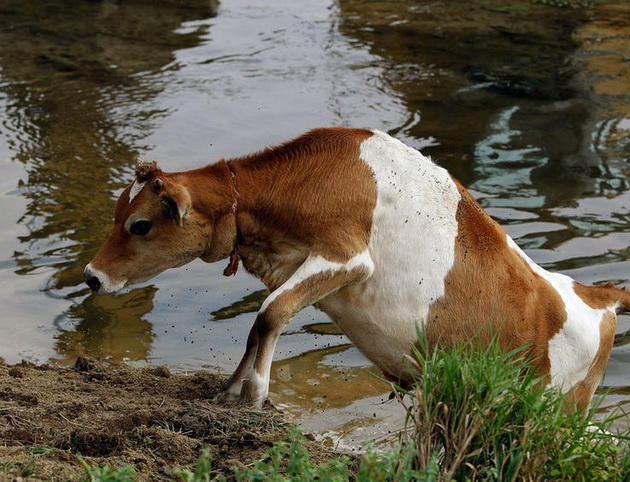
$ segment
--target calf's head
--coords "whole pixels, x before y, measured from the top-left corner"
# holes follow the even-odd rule
[[[89,287],[100,293],[109,293],[117,291],[126,285],[145,281],[170,268],[180,266],[200,256],[208,257],[215,222],[194,210],[190,191],[179,175],[163,173],[154,162],[140,162],[136,167],[136,179],[120,196],[115,206],[113,231],[84,271],[84,278]]]

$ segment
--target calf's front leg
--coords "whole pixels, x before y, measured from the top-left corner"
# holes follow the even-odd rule
[[[362,282],[372,274],[374,266],[368,252],[366,251],[351,258],[345,263],[333,262],[319,255],[310,255],[288,280],[270,294],[261,307],[248,337],[245,353],[235,372],[229,379],[225,390],[214,399],[217,403],[236,399],[242,404],[260,408],[268,395],[272,359],[278,339],[283,329],[297,312],[345,286]]]

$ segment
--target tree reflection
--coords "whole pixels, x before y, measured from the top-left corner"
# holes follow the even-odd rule
[[[241,299],[227,306],[221,308],[210,313],[213,321],[228,320],[245,313],[257,313],[265,299],[268,295],[268,291],[266,290],[259,290],[250,294],[246,295]]]
[[[327,358],[340,354],[349,349],[353,349],[353,345],[346,344],[306,352],[297,356],[274,362],[272,369],[270,391],[274,393],[274,402],[292,405],[303,412],[320,410],[324,404],[328,409],[346,407],[360,399],[383,394],[391,390],[391,386],[386,382],[379,380],[380,371],[367,362],[360,366],[353,366],[341,367],[338,361],[328,363]],[[298,386],[299,392],[295,391]]]
[[[436,139],[434,145],[423,150],[448,168],[466,185],[485,193],[502,196],[520,195],[539,203],[522,206],[542,208],[562,206],[584,196],[618,194],[626,190],[625,173],[608,167],[606,154],[600,151],[604,101],[591,95],[589,86],[576,83],[577,66],[570,61],[576,50],[574,33],[585,20],[584,11],[552,9],[526,2],[470,2],[460,1],[412,2],[380,2],[367,9],[364,1],[340,0],[340,32],[365,45],[387,62],[385,82],[392,90],[399,92],[415,122],[402,128],[406,137]]]
[[[0,5],[0,43],[5,46],[0,53],[0,88],[4,96],[5,110],[0,127],[18,161],[25,165],[27,176],[17,186],[29,203],[19,222],[28,228],[28,234],[20,238],[23,248],[14,254],[18,275],[44,269],[51,271],[48,293],[65,291],[82,283],[82,270],[109,230],[113,206],[112,193],[121,188],[129,174],[139,151],[144,150],[143,139],[153,131],[154,122],[165,114],[150,104],[169,81],[168,71],[179,67],[174,63],[176,50],[197,46],[205,33],[202,27],[181,31],[183,22],[207,18],[216,15],[216,2],[205,0],[151,2],[132,0],[123,2],[70,0],[45,0],[39,1],[3,0]],[[147,355],[153,336],[150,325],[141,318],[150,308],[155,289],[145,288],[118,298],[89,297],[70,310],[70,317],[78,321],[72,330],[61,332],[58,345],[60,352],[68,355],[82,351],[119,358],[133,352],[133,359]],[[143,302],[130,308],[139,298]]]

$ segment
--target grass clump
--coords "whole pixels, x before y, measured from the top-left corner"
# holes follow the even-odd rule
[[[85,471],[84,482],[132,482],[136,480],[136,473],[134,467],[130,464],[125,464],[118,468],[111,468],[107,465],[103,466],[94,466],[85,461],[79,454],[78,459]]]
[[[30,459],[29,461],[25,462],[18,461],[14,462],[4,462],[0,464],[0,475],[12,476],[15,481],[24,477],[30,477],[35,473],[36,465],[35,459]]]
[[[349,458],[345,456],[336,457],[323,464],[318,464],[311,462],[309,453],[306,447],[307,440],[297,427],[293,427],[289,432],[285,441],[277,442],[265,452],[264,456],[250,467],[237,469],[229,477],[224,474],[214,474],[211,478],[212,470],[211,457],[209,451],[204,449],[198,459],[194,471],[179,468],[173,471],[173,475],[177,475],[182,482],[196,482],[225,481],[229,480],[270,482],[279,481],[321,481],[340,482],[349,480],[350,476],[349,470],[352,464]]]
[[[236,475],[236,479],[242,481],[258,481],[262,482],[271,481],[321,481],[340,482],[349,480],[350,458],[343,456],[334,458],[323,464],[318,465],[311,462],[309,454],[305,446],[306,439],[297,428],[293,428],[289,433],[287,441],[279,442],[270,448],[262,459],[255,463],[253,467],[239,471]]]
[[[202,449],[201,453],[196,462],[195,469],[193,472],[187,469],[177,468],[172,471],[173,475],[177,476],[183,482],[208,482],[211,480],[210,475],[212,471],[211,457],[208,449]]]
[[[497,341],[485,345],[473,342],[453,348],[429,350],[422,340],[411,361],[422,375],[413,389],[400,392],[409,396],[406,401],[408,436],[402,443],[414,446],[415,455],[409,463],[418,471],[432,469],[439,464],[439,480],[623,480],[630,476],[630,459],[628,455],[628,433],[614,435],[608,432],[614,417],[598,422],[593,419],[594,408],[586,413],[566,409],[563,397],[557,390],[546,388],[532,372],[525,370],[526,363],[521,356],[522,351],[502,352]]]

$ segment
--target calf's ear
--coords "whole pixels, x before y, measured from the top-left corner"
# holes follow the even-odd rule
[[[169,189],[159,197],[163,213],[167,218],[172,220],[176,224],[181,226],[185,217],[191,209],[192,203],[189,192],[184,187],[180,187],[176,189]]]

